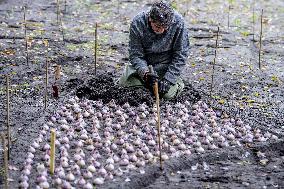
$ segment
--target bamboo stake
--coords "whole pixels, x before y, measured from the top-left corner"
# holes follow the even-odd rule
[[[159,152],[160,164],[160,169],[163,170],[162,162],[161,147],[161,140],[160,123],[160,102],[158,90],[158,82],[156,82],[154,86],[154,92],[156,100],[157,112],[157,121],[158,137]],[[150,65],[149,67],[150,73],[153,73],[154,71],[152,66]]]
[[[51,143],[50,148],[51,146],[50,154],[51,152],[50,157],[50,172],[53,176],[54,172],[55,166],[55,146],[56,134],[54,129],[51,129]]]
[[[27,64],[29,67],[29,58],[28,49],[28,45],[27,30],[26,15],[26,6],[23,7],[24,11],[24,29],[25,41],[26,59]]]
[[[7,103],[6,101],[7,107],[6,106],[7,112],[7,128],[8,144],[8,157],[10,160],[10,150],[11,140],[10,125],[10,98],[9,89],[10,87],[9,76],[7,73],[6,78],[6,87]]]
[[[6,143],[5,139],[5,135],[2,133],[1,135],[3,147],[4,157],[4,169],[5,173],[4,178],[5,176],[4,183],[4,188],[7,189],[9,188],[8,177],[9,176],[8,173],[8,156]]]
[[[44,103],[44,107],[45,111],[47,107],[47,102],[48,98],[47,100],[48,92],[48,59],[46,55],[46,73],[45,84],[45,88]]]
[[[252,30],[253,36],[253,43],[255,41],[254,37],[255,29],[255,0],[253,0],[253,29],[252,27],[253,32]]]
[[[217,53],[218,44],[219,32],[219,27],[218,25],[217,36],[215,47],[215,50],[213,64],[211,79],[210,92],[210,97],[212,98],[213,83],[214,75],[215,66]]]
[[[261,26],[260,35],[260,39],[259,54],[259,69],[261,69],[261,55],[262,41],[262,30],[263,16],[263,10],[262,8],[261,15]]]
[[[98,40],[98,24],[96,21],[95,30],[95,74],[96,76],[97,68],[97,54]]]

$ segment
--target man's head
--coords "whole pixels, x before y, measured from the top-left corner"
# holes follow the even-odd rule
[[[152,28],[154,32],[158,34],[162,34],[165,30],[169,28],[170,24],[172,23],[173,17],[173,9],[168,4],[161,1],[162,2],[157,2],[153,4],[149,13],[149,20]]]

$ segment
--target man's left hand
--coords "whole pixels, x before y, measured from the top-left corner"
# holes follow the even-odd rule
[[[164,79],[160,80],[159,80],[158,86],[159,90],[159,93],[163,95],[167,93],[172,85],[170,82]]]

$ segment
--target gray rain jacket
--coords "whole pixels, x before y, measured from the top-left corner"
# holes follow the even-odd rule
[[[155,71],[157,71],[159,75],[163,77],[171,83],[175,85],[177,77],[179,77],[183,68],[186,63],[185,62],[188,56],[189,46],[188,32],[185,26],[184,21],[181,15],[175,11],[174,14],[174,18],[169,28],[162,34],[155,34],[150,25],[148,17],[148,13],[143,12],[137,15],[133,20],[130,27],[129,53],[130,57],[130,62],[137,72],[140,77],[142,78],[148,70],[148,65],[153,65]]]

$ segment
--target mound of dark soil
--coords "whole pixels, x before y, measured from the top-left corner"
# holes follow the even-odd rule
[[[77,89],[76,94],[79,98],[87,98],[91,100],[102,100],[105,104],[112,100],[121,105],[127,102],[132,106],[136,106],[142,103],[151,104],[155,102],[151,94],[147,89],[139,87],[123,87],[116,85],[114,79],[109,75],[100,75],[93,78],[85,83],[88,83]],[[174,103],[179,102],[183,102],[187,100],[194,103],[200,99],[200,95],[191,85],[187,83],[183,92],[179,97],[169,101]]]
[[[100,75],[91,79],[83,86],[78,88],[76,94],[79,98],[83,98],[83,97],[87,98],[91,100],[101,100],[105,103],[107,103],[113,100],[118,104],[122,105],[123,104],[127,102],[131,105],[136,106],[142,103],[152,104],[153,100],[153,99],[150,94],[146,89],[134,87],[127,88],[116,85],[114,80],[111,76],[107,75]]]

